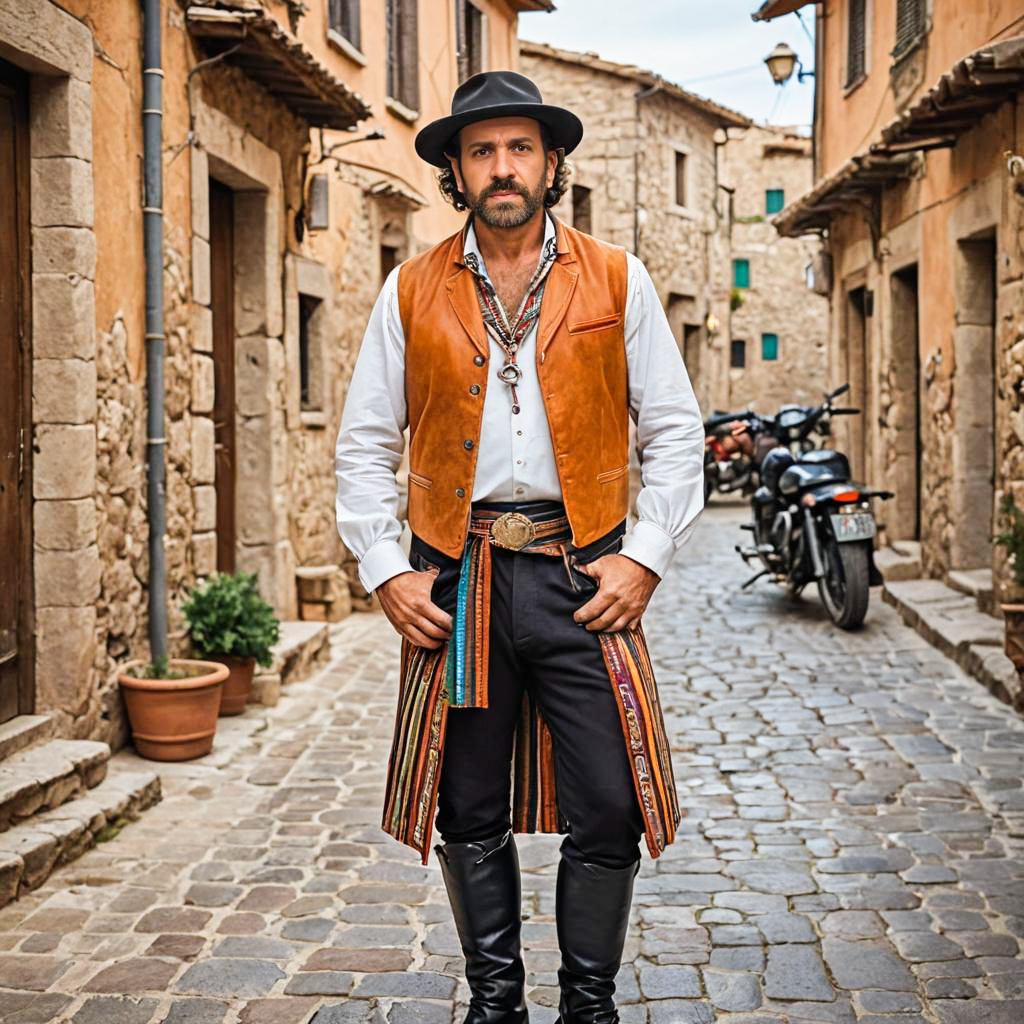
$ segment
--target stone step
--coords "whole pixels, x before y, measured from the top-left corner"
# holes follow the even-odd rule
[[[921,547],[919,542],[901,540],[879,549],[875,553],[875,564],[886,581],[898,581],[913,580],[921,577]]]
[[[276,705],[282,688],[292,682],[306,678],[318,667],[326,662],[329,656],[330,623],[314,621],[286,621],[280,623],[280,639],[272,648],[273,664],[265,669],[258,666],[250,701],[267,706]]]
[[[947,583],[954,589],[974,598],[980,611],[987,615],[994,616],[999,615],[995,599],[992,572],[991,568],[982,568],[974,570],[952,570],[947,573]]]
[[[934,579],[886,580],[883,590],[883,600],[897,609],[905,623],[917,631],[924,639],[952,659],[996,696],[1019,711],[1024,711],[1024,688],[1013,664],[1003,651],[1004,627],[1002,620],[980,611],[976,598]]]
[[[153,771],[124,767],[115,758],[106,777],[85,794],[52,809],[41,811],[0,834],[0,907],[42,884],[56,868],[75,859],[98,842],[111,838],[127,823],[137,818],[142,811],[159,801],[161,794],[160,778]]]
[[[105,777],[111,753],[107,743],[85,740],[52,739],[42,744],[18,752],[0,762],[0,834],[20,821],[38,813],[52,810],[101,783]]]
[[[19,715],[0,725],[0,762],[21,750],[28,748],[50,737],[53,729],[53,721],[49,715]]]

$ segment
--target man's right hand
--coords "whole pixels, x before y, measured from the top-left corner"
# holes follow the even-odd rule
[[[436,650],[451,635],[452,617],[431,601],[430,594],[437,573],[409,571],[395,576],[379,586],[376,592],[386,616],[397,631],[414,645]]]

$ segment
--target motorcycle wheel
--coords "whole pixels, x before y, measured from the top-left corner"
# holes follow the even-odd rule
[[[839,628],[850,630],[861,625],[867,612],[869,593],[869,583],[870,541],[840,544],[831,539],[823,545],[826,573],[817,583],[820,596],[831,619]]]

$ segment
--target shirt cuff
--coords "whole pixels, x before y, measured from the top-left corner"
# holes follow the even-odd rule
[[[368,592],[372,592],[393,577],[405,572],[413,571],[408,557],[398,541],[385,540],[373,545],[363,556],[359,563],[358,573],[360,581]]]
[[[670,535],[652,522],[641,520],[625,535],[619,553],[646,567],[663,579],[670,563],[675,553],[676,547]]]

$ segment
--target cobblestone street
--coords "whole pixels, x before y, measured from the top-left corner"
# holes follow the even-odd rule
[[[1024,1018],[1024,788],[1024,723],[903,624],[875,592],[865,629],[850,636],[831,628],[815,594],[794,604],[769,583],[738,591],[748,572],[733,551],[743,510],[721,505],[708,511],[670,579],[656,596],[647,623],[686,815],[678,842],[656,863],[645,856],[619,988],[624,1024],[826,1022],[1019,1024]],[[5,1022],[73,1021],[77,1024],[338,1024],[345,1022],[457,1024],[466,999],[459,954],[439,871],[383,835],[377,826],[393,713],[398,643],[381,615],[354,615],[335,628],[332,663],[312,679],[289,687],[276,709],[250,711],[233,726],[236,738],[205,761],[161,768],[165,798],[117,836],[56,873],[39,889],[0,912],[0,1017]],[[554,1021],[558,955],[552,913],[558,837],[523,837],[525,939],[533,1022]]]

